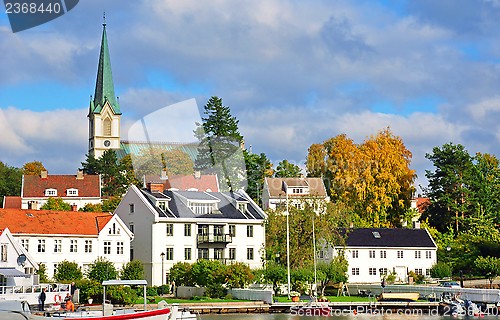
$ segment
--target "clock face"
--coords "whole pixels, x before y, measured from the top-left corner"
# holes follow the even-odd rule
[[[104,142],[104,146],[107,147],[109,147],[111,143],[109,140],[105,140]]]

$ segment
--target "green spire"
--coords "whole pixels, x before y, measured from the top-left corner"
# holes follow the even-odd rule
[[[114,91],[110,58],[108,47],[106,31],[106,23],[103,23],[103,29],[102,38],[99,61],[94,100],[91,101],[90,112],[95,113],[100,113],[106,101],[108,100],[115,114],[121,114],[119,104],[115,96]]]

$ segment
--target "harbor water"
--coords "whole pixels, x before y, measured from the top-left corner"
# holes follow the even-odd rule
[[[328,319],[328,317],[320,316],[305,316],[279,313],[281,314],[214,314],[200,315],[197,319],[206,320],[283,320],[299,320],[301,319],[305,320]],[[388,320],[407,319],[430,320],[457,319],[499,319],[499,316],[488,315],[480,317],[459,317],[431,315],[388,314],[379,314],[375,315],[365,314],[353,315],[335,316],[335,319],[348,320],[364,320],[375,319],[379,320],[381,319]]]

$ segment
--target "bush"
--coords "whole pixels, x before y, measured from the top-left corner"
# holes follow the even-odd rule
[[[130,305],[134,304],[138,297],[135,290],[127,286],[109,286],[106,291],[108,297],[111,301],[112,304],[119,305]]]
[[[437,263],[433,265],[430,271],[430,273],[431,277],[436,278],[441,278],[450,277],[452,273],[451,267],[446,263],[442,262],[437,262]]]
[[[213,283],[206,286],[206,295],[211,298],[220,298],[220,299],[224,298],[227,293],[227,291],[221,284],[217,283]]]
[[[154,286],[152,287],[147,287],[146,290],[146,295],[149,296],[156,296],[158,295],[158,291],[156,286],[155,288]]]
[[[408,275],[409,277],[413,277],[413,279],[416,284],[420,284],[423,283],[424,277],[424,275],[420,275],[415,273],[414,271],[410,271]]]
[[[75,284],[80,291],[80,301],[84,302],[89,300],[87,299],[93,299],[95,303],[101,303],[102,301],[102,285],[94,280],[82,279],[83,280],[76,281]]]

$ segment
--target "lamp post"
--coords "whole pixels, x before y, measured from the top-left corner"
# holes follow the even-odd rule
[[[163,288],[165,284],[164,282],[165,278],[164,263],[165,253],[163,252],[161,252],[160,257],[161,255],[161,259],[162,275],[162,294],[163,292]]]
[[[286,202],[286,242],[287,248],[286,246],[287,254],[287,285],[288,299],[290,299],[291,284],[290,267],[290,250],[289,223],[289,214],[288,193],[288,186],[285,186]]]

